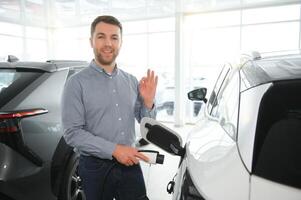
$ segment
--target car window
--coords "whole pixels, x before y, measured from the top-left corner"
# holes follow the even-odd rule
[[[25,88],[31,83],[35,80],[41,75],[42,75],[42,72],[32,71],[24,71],[12,69],[0,69],[0,100],[1,98],[0,104],[0,108],[21,92]]]
[[[253,162],[253,167],[252,169],[255,175],[259,176],[278,183],[295,187],[301,189],[301,161],[300,157],[301,151],[301,103],[300,105],[301,99],[300,93],[301,89],[301,80],[290,80],[288,81],[283,81],[275,82],[264,95],[261,101],[257,121],[256,134],[254,143]]]
[[[217,97],[217,107],[216,105],[212,112],[212,116],[218,118],[221,125],[228,134],[235,140],[236,136],[237,124],[238,111],[239,101],[239,75],[238,71],[233,71],[227,78],[222,86],[218,96]]]
[[[298,118],[287,118],[275,122],[268,132],[265,140],[262,147],[258,160],[254,173],[257,175],[276,182],[283,184],[289,185],[294,187],[301,188],[300,160],[301,146],[300,148],[301,137],[300,133],[301,129],[301,120]]]
[[[217,104],[216,98],[219,92],[221,86],[224,81],[230,70],[229,66],[227,65],[225,65],[222,69],[220,73],[213,89],[210,97],[208,102],[207,109],[209,113],[210,115],[212,111],[212,110]]]
[[[221,88],[220,86],[219,92],[215,99],[214,104],[212,107],[211,116],[218,119],[218,120],[220,124],[224,129],[234,140],[236,139],[237,119],[238,114],[239,94],[239,71],[236,69],[231,69],[229,68],[227,75],[223,82]]]

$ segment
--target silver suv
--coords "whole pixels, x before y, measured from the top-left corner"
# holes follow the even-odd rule
[[[74,153],[72,148],[67,145],[62,137],[63,133],[61,122],[61,117],[60,104],[62,91],[65,83],[69,76],[87,66],[87,62],[77,61],[58,61],[36,62],[20,62],[10,57],[9,62],[0,62],[0,199],[29,200],[53,200],[57,199],[64,200],[76,200],[85,199],[80,184],[80,179],[77,173],[78,155]]]
[[[190,133],[184,146],[181,138],[177,133],[152,119],[144,118],[141,124],[141,134],[144,139],[160,147],[170,153],[181,157],[179,168],[175,179],[168,184],[168,191],[173,193],[173,200],[202,200],[206,199],[215,200],[261,200],[272,199],[301,200],[301,194],[301,79],[301,55],[287,55],[262,58],[257,53],[254,57],[243,57],[238,64],[225,64],[218,78],[204,110],[202,108],[202,118]],[[206,101],[206,88],[201,88],[188,93],[188,97],[193,100],[201,100]]]

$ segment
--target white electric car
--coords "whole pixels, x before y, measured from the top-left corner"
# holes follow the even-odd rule
[[[238,65],[225,64],[217,80],[208,102],[206,98],[206,87],[189,92],[187,97],[192,100],[203,100],[206,104],[206,108],[202,109],[201,118],[189,135],[184,145],[180,136],[172,130],[152,119],[144,118],[141,124],[141,133],[143,138],[172,154],[181,157],[179,168],[175,180],[170,182],[169,189],[173,194],[173,200],[301,200],[301,55],[295,55],[277,56],[262,58],[257,54],[253,54],[257,56],[242,59]]]

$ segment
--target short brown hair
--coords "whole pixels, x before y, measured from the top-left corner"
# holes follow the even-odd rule
[[[95,18],[91,25],[91,36],[92,36],[95,30],[96,25],[101,22],[118,26],[120,29],[121,35],[122,33],[122,25],[118,19],[112,16],[108,15],[104,15],[100,16],[97,16],[99,17]]]

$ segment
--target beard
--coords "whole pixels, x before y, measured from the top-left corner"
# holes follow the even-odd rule
[[[104,55],[103,54],[102,52],[97,50],[98,49],[94,49],[95,58],[98,63],[105,66],[112,65],[114,63],[115,63],[116,58],[118,55],[119,51],[113,51],[113,52],[109,57]]]

